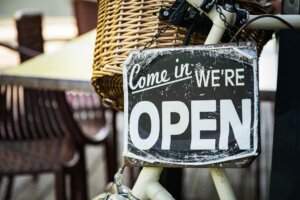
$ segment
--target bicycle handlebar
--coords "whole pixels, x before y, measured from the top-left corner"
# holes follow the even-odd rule
[[[265,18],[261,18],[248,25],[247,29],[257,29],[272,30],[285,29],[289,28],[287,25],[277,19],[269,17],[263,17]],[[299,29],[300,27],[300,15],[274,15],[277,16],[291,24],[294,28]],[[249,21],[259,16],[260,15],[250,15],[248,21]]]

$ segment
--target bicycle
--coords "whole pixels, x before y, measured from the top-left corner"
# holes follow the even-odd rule
[[[300,28],[300,16],[294,15],[277,16],[265,14],[267,15],[254,16],[250,15],[246,10],[234,9],[234,5],[226,4],[223,6],[218,5],[216,1],[191,0],[187,0],[188,3],[201,14],[205,14],[213,23],[212,27],[209,32],[204,44],[214,44],[219,43],[226,30],[235,23],[240,23],[240,28],[231,38],[236,39],[243,29],[247,28],[252,29],[282,29],[289,28],[291,29]],[[122,178],[123,168],[121,168],[115,176],[114,194],[104,194],[96,198],[101,200],[108,199],[153,199],[163,200],[173,199],[166,189],[158,183],[159,178],[162,171],[162,167],[144,167],[140,173],[138,178],[132,190],[132,191],[122,185]],[[220,168],[209,168],[220,199],[236,199],[225,171]],[[190,36],[186,36],[188,42]],[[234,10],[240,12],[238,13],[232,11]]]

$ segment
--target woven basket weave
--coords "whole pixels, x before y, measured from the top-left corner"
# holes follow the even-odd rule
[[[123,110],[123,91],[122,68],[122,64],[127,57],[130,51],[134,49],[143,49],[146,43],[151,41],[153,37],[163,28],[165,27],[167,22],[158,20],[158,13],[161,7],[170,7],[175,0],[99,0],[97,31],[96,44],[94,55],[93,74],[92,83],[96,91],[104,102],[110,106],[118,110]],[[152,44],[151,48],[158,48],[176,46],[181,46],[185,34],[185,30],[174,26],[170,26],[167,31],[160,35],[160,37]],[[247,31],[243,32],[241,37],[243,40],[256,41],[260,50],[266,42],[271,37],[271,33],[266,31]],[[240,4],[253,14],[260,14],[265,13],[264,9],[254,1],[239,1]],[[203,44],[206,37],[204,34],[198,34],[192,39],[192,44]]]

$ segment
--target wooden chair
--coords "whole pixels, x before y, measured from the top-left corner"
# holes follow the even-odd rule
[[[23,88],[22,86],[10,85],[0,85],[0,176],[8,176],[10,179],[5,199],[10,199],[13,180],[13,176],[21,174],[31,174],[36,175],[41,173],[52,172],[55,176],[56,199],[66,199],[65,188],[65,175],[70,174],[71,199],[87,199],[87,193],[86,172],[84,148],[86,144],[95,144],[104,143],[107,156],[111,153],[115,154],[111,137],[107,135],[114,130],[112,123],[114,118],[108,119],[105,118],[107,110],[99,103],[97,108],[101,115],[96,115],[98,129],[97,134],[88,136],[85,135],[78,123],[74,118],[73,110],[66,96],[65,92],[59,91],[42,90]],[[19,46],[33,49],[31,53],[43,50],[40,44],[43,43],[41,28],[41,22],[42,18],[40,13],[17,13],[16,22],[18,33]],[[108,159],[107,168],[108,180],[111,180],[115,171],[115,162],[112,155],[112,159]],[[22,48],[15,48],[11,47],[11,49],[20,50],[21,54],[21,61],[25,61],[32,56]]]
[[[73,0],[73,8],[75,16],[79,35],[83,34],[91,30],[96,28],[97,22],[98,7],[97,0]]]

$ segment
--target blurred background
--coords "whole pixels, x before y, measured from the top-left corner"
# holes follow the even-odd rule
[[[0,0],[0,41],[7,42],[16,45],[17,31],[16,32],[14,17],[16,12],[22,10],[31,10],[40,12],[43,16],[43,28],[44,48],[45,52],[47,53],[55,51],[57,49],[67,41],[77,36],[79,32],[76,23],[76,8],[79,6],[72,0],[52,0],[48,1],[42,0],[21,0],[23,1],[15,0]],[[16,65],[19,62],[17,53],[12,51],[7,50],[7,48],[0,47],[0,67],[4,67]],[[87,2],[94,3],[96,9],[96,1],[91,0]],[[91,13],[95,19],[96,14]],[[80,7],[86,7],[85,5]]]
[[[73,39],[79,35],[95,28],[97,17],[97,0],[91,0],[85,1],[61,0],[0,0],[0,42],[14,46],[18,46],[17,37],[17,31],[15,19],[17,12],[28,13],[39,13],[42,17],[42,31],[44,52],[48,54],[57,50],[67,42]],[[13,180],[10,199],[55,199],[55,193],[54,176],[51,174],[44,174],[37,177],[30,175],[15,176]],[[90,146],[86,147],[86,163],[88,171],[93,173],[88,173],[88,184],[94,187],[88,187],[89,197],[93,197],[103,191],[106,183],[105,163],[100,161],[105,159],[103,146]],[[19,53],[4,47],[0,45],[0,70],[18,65],[20,61]],[[3,176],[2,181],[0,175],[0,199],[6,199],[7,189],[10,182],[8,177]],[[89,124],[87,127],[90,128]]]

